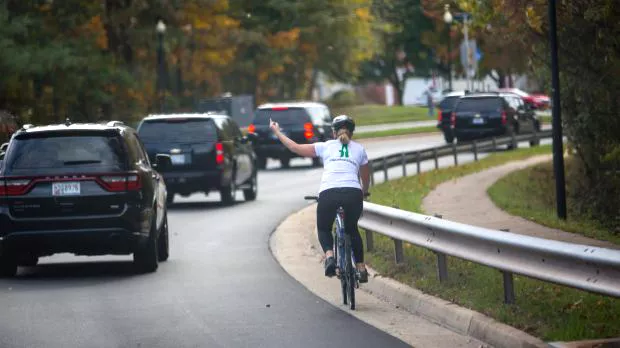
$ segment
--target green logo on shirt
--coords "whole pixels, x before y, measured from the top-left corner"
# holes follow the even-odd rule
[[[344,157],[348,158],[349,157],[348,144],[342,144],[342,146],[340,152],[340,156],[341,158]]]

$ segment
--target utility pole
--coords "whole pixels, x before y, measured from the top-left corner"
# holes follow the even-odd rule
[[[556,192],[556,202],[557,216],[561,219],[567,219],[566,202],[564,164],[563,155],[563,143],[561,113],[559,72],[557,34],[556,9],[556,0],[549,0],[548,13],[550,26],[549,31],[550,50],[551,54],[552,100],[552,127],[553,149],[553,158]]]

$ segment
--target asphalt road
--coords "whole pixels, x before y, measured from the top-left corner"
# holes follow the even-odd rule
[[[321,169],[310,168],[310,160],[294,160],[290,169],[279,169],[276,161],[259,174],[259,194],[256,202],[241,202],[232,207],[220,207],[218,193],[176,199],[178,203],[169,209],[171,256],[154,274],[136,275],[131,272],[131,256],[79,257],[60,255],[42,259],[39,267],[21,268],[17,279],[0,279],[0,347],[311,347],[324,346],[347,347],[393,347],[406,346],[402,342],[358,320],[318,298],[286,274],[276,262],[268,249],[269,235],[285,217],[304,206],[303,195],[316,193],[319,184]],[[366,142],[370,157],[442,144],[440,135]]]

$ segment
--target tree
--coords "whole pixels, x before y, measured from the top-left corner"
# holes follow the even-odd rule
[[[363,64],[362,80],[382,82],[388,80],[396,91],[398,96],[398,102],[402,103],[405,78],[412,75],[428,77],[437,66],[436,54],[430,45],[423,42],[423,33],[433,30],[433,23],[425,14],[420,0],[393,0],[389,1],[373,1],[372,15],[376,17],[378,22],[374,27],[375,35],[379,38],[382,45],[374,56]]]
[[[561,105],[564,125],[570,146],[575,152],[571,159],[580,169],[567,177],[572,191],[568,192],[579,209],[588,213],[620,234],[620,220],[617,215],[620,209],[620,123],[618,112],[620,105],[620,83],[617,78],[620,74],[620,43],[617,39],[620,29],[620,10],[614,0],[574,0],[558,3],[557,13],[558,21],[558,46],[560,61]],[[524,57],[538,73],[549,80],[547,1],[505,0],[498,7],[499,1],[493,1],[491,7],[485,9],[473,8],[485,19],[498,26],[502,25],[503,12],[514,14],[513,21],[503,24],[509,38],[532,48],[530,57]],[[478,1],[468,0],[469,5],[474,6]]]

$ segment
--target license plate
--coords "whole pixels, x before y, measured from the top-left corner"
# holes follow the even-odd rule
[[[181,165],[185,164],[185,155],[181,154],[174,154],[176,155],[171,155],[171,163],[174,165]]]
[[[81,187],[80,182],[62,182],[58,183],[52,183],[52,196],[76,196],[81,194]]]
[[[474,118],[472,121],[473,124],[484,124],[485,122],[485,120],[481,118]]]

